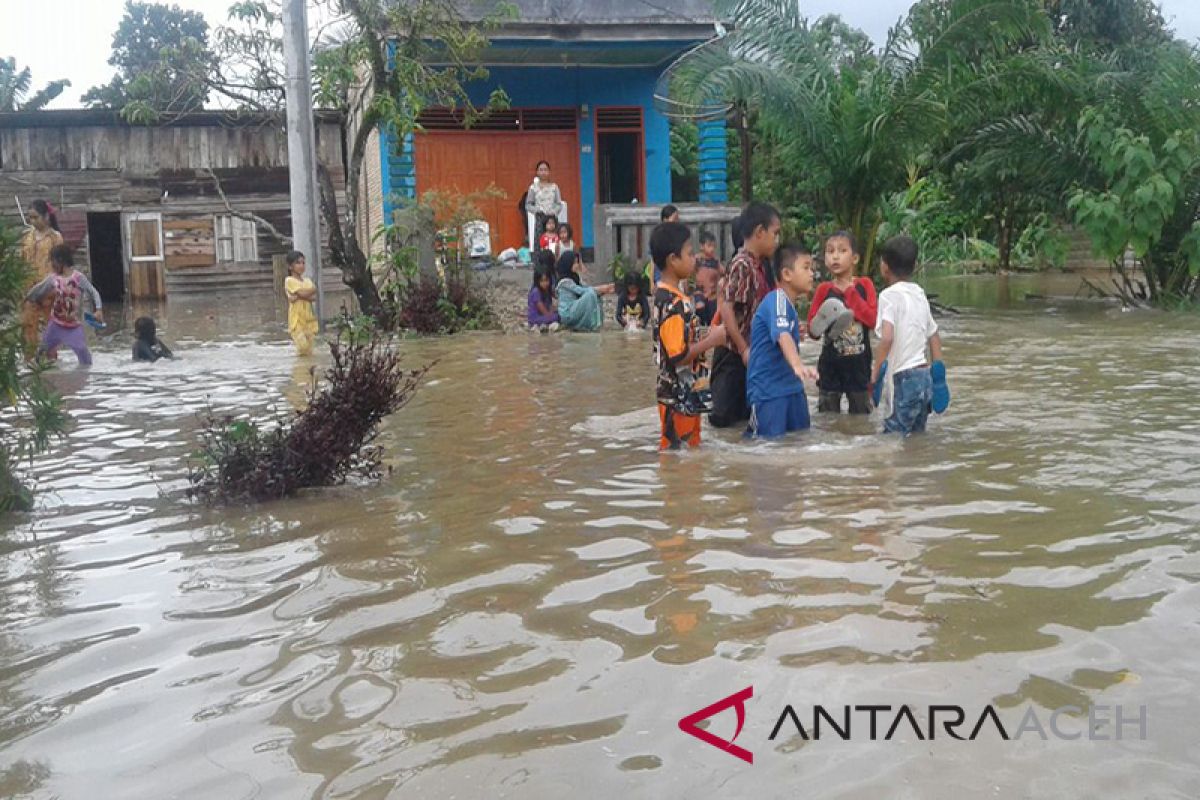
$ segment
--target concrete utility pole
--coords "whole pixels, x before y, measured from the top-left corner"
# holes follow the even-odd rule
[[[283,44],[286,67],[286,104],[291,210],[294,246],[305,254],[307,267],[317,288],[315,314],[323,326],[324,301],[321,270],[321,251],[314,121],[311,84],[311,70],[306,7],[306,0],[283,0]]]

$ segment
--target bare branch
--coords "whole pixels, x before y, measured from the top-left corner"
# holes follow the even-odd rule
[[[267,220],[255,214],[234,209],[227,197],[218,177],[211,168],[204,167],[198,170],[212,180],[216,190],[229,214],[235,217],[250,221],[261,226],[275,239],[282,245],[289,248],[293,246],[293,239],[285,235]]]

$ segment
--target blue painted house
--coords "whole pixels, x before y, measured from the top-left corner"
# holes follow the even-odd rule
[[[506,192],[506,198],[486,201],[482,210],[491,228],[493,252],[525,243],[526,223],[517,203],[530,184],[539,160],[549,161],[564,198],[577,241],[586,249],[594,244],[593,217],[596,204],[663,204],[671,201],[669,120],[654,106],[654,91],[662,73],[683,51],[715,36],[713,11],[708,0],[675,0],[660,4],[631,0],[518,0],[519,17],[493,34],[484,60],[491,77],[470,87],[472,101],[484,105],[494,89],[502,88],[511,100],[511,109],[493,113],[467,130],[455,109],[430,109],[421,118],[422,131],[401,142],[381,131],[379,198],[386,219],[401,199],[436,189],[464,194],[494,186]],[[723,123],[703,132],[702,202],[726,201]]]

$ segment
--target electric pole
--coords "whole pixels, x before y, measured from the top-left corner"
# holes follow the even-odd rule
[[[316,288],[316,315],[320,325],[324,326],[320,230],[318,210],[317,168],[311,82],[311,69],[306,7],[306,0],[283,0],[283,46],[286,65],[286,107],[291,215],[294,247],[304,254]]]

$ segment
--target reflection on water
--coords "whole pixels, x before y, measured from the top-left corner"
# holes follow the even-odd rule
[[[9,519],[0,547],[0,797],[409,797],[710,796],[785,795],[945,797],[1195,796],[1200,785],[1196,736],[1199,487],[1200,321],[1091,305],[1023,303],[984,312],[965,308],[943,322],[955,404],[926,437],[902,442],[873,435],[873,421],[816,417],[816,430],[783,443],[745,445],[735,434],[711,433],[702,452],[657,455],[648,341],[616,332],[595,336],[473,336],[403,343],[412,364],[440,360],[430,382],[384,432],[393,474],[381,485],[335,489],[256,509],[202,510],[179,501],[201,406],[255,412],[300,401],[309,366],[295,359],[274,309],[172,309],[164,327],[183,358],[155,365],[130,365],[123,333],[99,344],[93,371],[58,370],[77,425],[68,440],[37,464],[41,504],[36,515]],[[787,702],[1035,706],[1150,705],[1149,742],[816,742],[766,737]],[[676,730],[678,718],[750,684],[756,689],[740,742],[757,754],[752,770]],[[732,720],[713,719],[714,733],[732,735]]]

